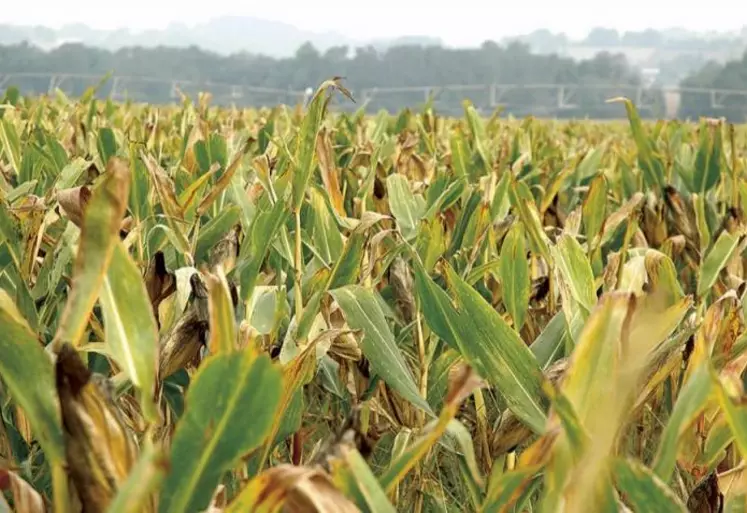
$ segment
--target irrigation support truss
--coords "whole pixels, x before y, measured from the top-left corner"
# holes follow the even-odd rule
[[[649,112],[656,107],[661,115],[672,118],[677,116],[683,94],[700,95],[705,105],[715,112],[729,108],[727,101],[736,99],[747,108],[747,90],[733,90],[650,86],[574,84],[488,84],[484,85],[455,85],[364,88],[353,92],[358,102],[355,108],[365,105],[373,108],[395,96],[414,104],[431,100],[441,108],[461,109],[458,99],[471,98],[479,109],[495,109],[499,107],[537,107],[544,113],[557,113],[578,108],[579,100],[591,92],[595,92],[605,98],[624,96],[633,100],[639,110],[644,113]],[[122,76],[111,76],[108,96],[114,100],[146,101],[138,91],[136,86],[150,85],[162,88],[173,101],[179,99],[181,91],[193,94],[199,91],[210,92],[217,103],[223,103],[252,106],[262,106],[303,102],[306,96],[303,90],[268,88],[206,81],[170,80],[150,77]],[[98,75],[66,73],[21,73],[0,71],[0,90],[12,85],[19,85],[24,93],[43,93],[52,94],[57,89],[68,91],[74,83],[94,86],[103,78]],[[530,103],[520,105],[509,97],[515,92],[532,92],[553,100],[539,107]],[[439,101],[446,95],[451,95],[450,101]]]

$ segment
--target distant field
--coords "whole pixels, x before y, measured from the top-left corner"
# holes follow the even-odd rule
[[[392,115],[329,114],[326,101],[334,88],[341,102],[346,91],[333,81],[320,88],[306,109],[241,110],[213,108],[203,96],[170,108],[65,98],[4,98],[0,115],[0,485],[6,502],[18,511],[199,512],[293,512],[702,511],[740,511],[747,505],[743,458],[747,453],[747,411],[744,406],[746,229],[745,131],[716,121],[642,123],[631,103],[618,105],[630,118],[626,122],[482,118],[468,101],[461,118],[444,118],[429,109]]]

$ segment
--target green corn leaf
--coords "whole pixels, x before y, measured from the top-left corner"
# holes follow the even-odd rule
[[[593,241],[600,233],[606,217],[607,195],[607,183],[604,175],[598,175],[592,182],[582,207],[584,227],[586,236],[588,241]]]
[[[687,510],[685,506],[673,491],[658,477],[649,469],[640,463],[632,460],[618,459],[614,463],[615,480],[619,489],[624,495],[627,503],[636,511],[652,511],[672,513],[685,513]]]
[[[714,127],[706,122],[702,122],[699,127],[700,133],[699,147],[696,154],[693,179],[697,193],[704,194],[713,188],[718,182],[723,172],[721,168],[723,144],[721,123]]]
[[[516,330],[520,331],[523,325],[528,307],[531,288],[530,272],[525,245],[523,225],[517,222],[506,235],[501,249],[499,273],[501,280],[503,300],[507,310],[511,315]]]
[[[578,338],[586,320],[589,316],[597,301],[593,272],[589,261],[579,243],[571,235],[563,234],[559,239],[556,246],[551,247],[558,278],[557,282],[561,293],[563,310],[565,314],[570,333],[574,341]]]
[[[649,187],[659,190],[663,187],[665,178],[664,165],[661,159],[656,153],[654,139],[646,133],[637,110],[632,101],[626,98],[619,98],[611,101],[622,101],[625,105],[633,138],[635,140],[638,151],[638,162],[644,177],[644,183]]]
[[[186,397],[187,408],[175,431],[170,453],[170,471],[164,482],[158,509],[163,513],[182,513],[205,510],[215,489],[223,475],[252,450],[260,445],[269,433],[280,400],[281,374],[266,354],[255,358],[250,351],[237,353],[219,354],[204,362],[192,382]]]
[[[541,470],[539,464],[503,473],[489,488],[483,506],[483,511],[487,512],[510,511],[512,507],[520,497],[522,491],[529,483]]]
[[[384,314],[375,297],[373,291],[357,285],[350,285],[330,291],[330,293],[344,311],[348,323],[352,329],[363,330],[363,339],[361,343],[361,349],[371,365],[373,370],[390,386],[406,399],[432,416],[434,414],[425,399],[420,394],[411,371],[398,347],[386,321]]]
[[[5,155],[11,166],[11,168],[16,174],[20,174],[21,170],[21,147],[19,137],[14,124],[11,124],[7,119],[0,119],[0,143]]]
[[[7,386],[13,400],[22,408],[30,423],[34,433],[48,458],[55,463],[63,462],[64,450],[61,420],[58,410],[53,366],[50,357],[45,351],[6,291],[0,289],[0,354],[0,375]]]
[[[116,242],[109,267],[101,289],[100,299],[104,320],[106,344],[113,357],[129,379],[140,391],[141,401],[146,418],[151,421],[157,421],[156,407],[153,398],[155,388],[158,348],[158,333],[152,307],[138,267],[129,255],[121,242]]]
[[[239,207],[232,206],[221,210],[215,218],[214,218],[200,230],[195,250],[195,262],[203,262],[208,260],[209,251],[216,246],[221,239],[234,228],[239,221],[241,212]]]
[[[696,417],[703,409],[712,393],[711,378],[706,365],[702,365],[694,371],[679,393],[674,407],[661,438],[653,465],[654,473],[662,480],[667,482],[674,471],[680,438],[686,429],[695,421]]]
[[[396,513],[396,510],[387,497],[381,486],[364,459],[357,450],[344,448],[340,459],[333,461],[332,466],[333,470],[332,474],[334,483],[345,495],[353,500],[363,513]]]
[[[341,86],[338,80],[330,80],[321,84],[312,99],[297,136],[294,153],[294,166],[292,200],[293,210],[300,209],[306,191],[307,185],[314,169],[315,151],[317,135],[323,121],[330,98],[330,89],[340,91],[348,97],[352,99],[351,95],[345,88]]]
[[[403,175],[393,174],[388,177],[387,182],[387,190],[389,197],[390,208],[405,239],[410,240],[416,236],[420,219],[421,219],[425,211],[425,205],[421,198],[416,198],[410,189],[410,184]]]
[[[416,257],[415,262],[415,276],[416,290],[426,322],[435,333],[460,353],[476,371],[499,390],[512,412],[536,433],[544,431],[546,403],[541,391],[541,373],[535,358],[515,331],[511,329],[495,310],[449,266],[446,267],[446,279],[452,293],[452,298],[430,278]]]
[[[739,237],[724,230],[718,238],[710,251],[706,256],[701,267],[697,291],[699,296],[703,296],[715,283],[721,270],[725,267],[739,245],[740,241]]]
[[[118,241],[120,224],[126,210],[130,181],[130,170],[122,161],[111,159],[104,180],[93,192],[85,213],[80,243],[75,263],[72,291],[62,315],[58,332],[56,338],[57,342],[70,342],[75,345],[79,344],[88,322],[89,315],[95,303],[107,272],[108,267]]]
[[[101,161],[105,167],[108,163],[110,158],[116,155],[118,149],[115,135],[113,130],[109,128],[101,128],[98,134],[97,147]]]
[[[241,296],[244,301],[248,301],[251,297],[262,265],[270,248],[271,243],[286,221],[291,216],[283,202],[277,202],[271,209],[257,214],[254,219],[251,230],[242,244],[239,257],[241,261],[237,270],[240,276]]]

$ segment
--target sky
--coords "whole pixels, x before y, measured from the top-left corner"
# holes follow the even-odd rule
[[[534,0],[503,2],[484,0],[441,1],[435,0],[377,0],[365,3],[354,3],[349,0],[324,0],[322,9],[319,0],[211,0],[207,3],[195,0],[133,0],[121,1],[81,0],[31,0],[0,11],[0,23],[57,27],[70,23],[84,23],[93,27],[107,29],[126,27],[131,29],[162,28],[174,21],[191,25],[218,16],[248,16],[285,22],[313,32],[335,32],[359,39],[390,38],[405,35],[422,35],[440,37],[447,45],[462,46],[478,45],[485,40],[523,34],[542,27],[578,38],[584,37],[595,25],[616,28],[621,31],[678,27],[698,31],[722,31],[737,30],[747,23],[747,16],[729,15],[737,4],[730,0],[710,0],[707,8],[684,8],[681,0],[628,0],[612,3],[588,0]]]

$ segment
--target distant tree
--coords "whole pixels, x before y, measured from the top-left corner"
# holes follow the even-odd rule
[[[633,31],[624,33],[621,40],[623,44],[627,46],[650,47],[660,47],[664,44],[664,39],[661,33],[652,29],[647,29],[640,32]]]
[[[618,31],[613,29],[597,27],[591,30],[584,42],[588,45],[593,46],[618,46],[620,43],[620,37]]]
[[[724,65],[713,62],[709,62],[698,71],[684,79],[681,83],[682,88],[716,89],[743,91],[747,90],[747,51],[741,59],[728,62]],[[715,109],[712,103],[713,99],[710,94],[703,92],[682,93],[680,114],[685,117],[697,118],[701,116],[723,116],[730,120],[737,122],[744,122],[747,111],[747,97],[738,94],[725,96]]]

